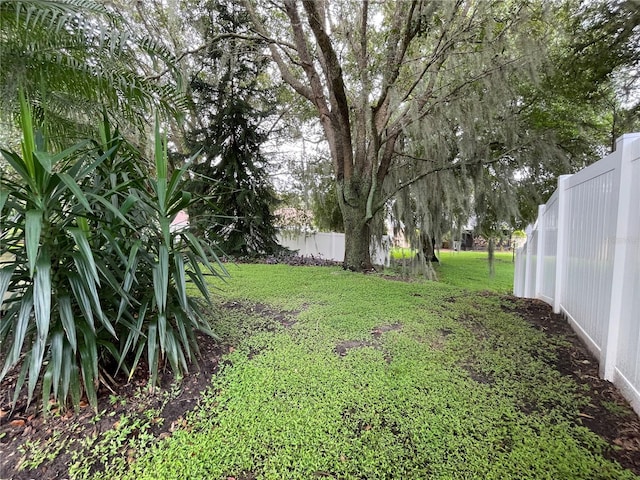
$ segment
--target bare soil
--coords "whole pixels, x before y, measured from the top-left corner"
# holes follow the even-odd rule
[[[16,377],[9,375],[0,385],[0,479],[25,480],[35,478],[47,480],[68,478],[68,467],[72,452],[64,451],[35,470],[20,470],[23,455],[20,449],[27,442],[46,442],[55,434],[62,438],[83,438],[109,430],[122,415],[141,416],[149,409],[159,409],[160,418],[153,424],[152,433],[158,439],[164,438],[181,425],[185,414],[196,406],[203,391],[209,386],[212,375],[216,374],[224,354],[233,349],[233,345],[220,344],[203,335],[200,339],[201,356],[198,366],[178,384],[170,372],[163,372],[160,388],[153,392],[148,391],[146,371],[142,368],[131,381],[116,377],[116,385],[100,388],[98,412],[115,412],[112,416],[100,416],[84,402],[79,411],[55,412],[45,419],[34,403],[27,408],[25,398],[20,398],[14,411],[10,405]],[[613,447],[606,455],[640,476],[640,421],[614,386],[598,377],[598,365],[562,317],[552,313],[550,308],[542,302],[503,297],[502,304],[504,309],[517,314],[549,336],[559,336],[566,340],[558,351],[557,369],[563,374],[572,377],[580,384],[587,385],[591,401],[580,417],[581,422],[608,442]],[[296,312],[279,312],[265,305],[248,305],[236,302],[229,302],[221,306],[230,310],[237,309],[269,317],[287,327],[292,325]],[[377,346],[376,340],[385,333],[403,328],[400,324],[379,326],[371,332],[372,339],[361,344],[339,344],[335,350],[338,355],[345,355],[349,349],[365,346]],[[173,392],[167,402],[167,391]]]

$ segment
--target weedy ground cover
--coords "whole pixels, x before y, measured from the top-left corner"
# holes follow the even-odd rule
[[[218,293],[218,309],[210,318],[218,334],[236,343],[198,405],[171,436],[151,446],[123,471],[108,470],[97,476],[104,478],[310,479],[315,478],[370,479],[626,479],[637,477],[606,458],[607,443],[580,424],[580,412],[590,400],[573,380],[553,368],[559,340],[554,341],[513,314],[506,304],[515,302],[493,292],[508,292],[513,270],[509,257],[497,255],[494,279],[489,279],[486,262],[473,253],[443,254],[438,271],[441,282],[391,280],[379,275],[360,275],[336,268],[294,267],[283,265],[242,265],[231,269],[232,278]]]

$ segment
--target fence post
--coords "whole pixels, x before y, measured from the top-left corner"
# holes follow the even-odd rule
[[[631,143],[640,137],[640,133],[620,136],[616,142],[616,151],[620,150],[618,171],[619,179],[619,190],[615,237],[613,241],[614,254],[610,304],[607,333],[600,363],[600,376],[609,381],[613,381],[615,372],[618,349],[621,317],[625,295],[624,283],[625,279],[625,269],[627,265],[629,236],[629,222],[631,218],[631,197],[633,185],[631,180],[632,156]]]
[[[541,292],[543,283],[544,249],[545,226],[544,213],[547,205],[538,205],[537,233],[537,238],[536,267],[536,278],[534,296],[535,298],[539,298],[539,292]]]
[[[530,298],[531,280],[531,249],[532,251],[530,239],[534,231],[533,225],[528,225],[525,231],[527,236],[527,241],[524,248],[525,260],[524,264],[525,272],[524,282],[523,297],[526,298]]]
[[[561,307],[562,294],[564,287],[564,275],[567,252],[566,237],[565,232],[568,227],[567,202],[566,181],[572,175],[561,175],[558,179],[558,206],[557,229],[556,264],[554,302],[553,309],[554,313],[560,313]]]

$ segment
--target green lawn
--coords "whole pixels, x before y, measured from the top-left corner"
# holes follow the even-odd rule
[[[172,436],[139,453],[127,472],[105,471],[103,478],[160,479],[504,479],[629,479],[635,476],[603,458],[600,452],[607,446],[586,428],[576,426],[579,410],[587,400],[579,394],[577,385],[549,366],[554,357],[554,346],[545,336],[502,308],[500,295],[475,292],[479,290],[509,291],[513,269],[509,256],[497,257],[495,278],[489,280],[485,261],[476,253],[443,254],[438,271],[441,282],[406,282],[348,272],[335,268],[292,267],[281,265],[243,265],[231,268],[232,279],[216,293],[219,304],[237,302],[247,306],[265,304],[297,323],[287,328],[273,319],[250,314],[250,308],[220,309],[211,317],[218,334],[237,345],[196,409]]]
[[[440,265],[436,266],[436,271],[441,282],[471,290],[490,290],[502,293],[511,293],[513,289],[514,264],[512,252],[495,252],[494,257],[494,264],[495,270],[494,275],[490,276],[487,252],[465,251],[461,252],[443,251],[439,255]]]
[[[487,251],[468,251],[456,252],[448,250],[438,252],[439,264],[433,264],[438,281],[471,290],[489,290],[501,293],[511,293],[513,288],[514,265],[512,252],[496,252],[494,256],[494,275],[490,275]],[[409,277],[412,273],[411,260],[414,255],[413,250],[406,248],[394,248],[391,253],[392,267],[386,270],[387,274],[392,275],[398,272]]]

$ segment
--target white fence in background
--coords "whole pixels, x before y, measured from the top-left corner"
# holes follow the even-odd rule
[[[565,315],[573,328],[600,362],[600,375],[615,384],[630,402],[636,412],[640,414],[640,132],[618,137],[615,151],[607,157],[575,174],[560,177],[557,190],[545,205],[540,206],[536,223],[528,228],[526,244],[517,251],[514,285],[514,294],[521,297],[538,298],[553,306],[554,311]]]
[[[329,232],[330,233],[319,232],[314,233],[306,233],[292,234],[286,233],[278,235],[278,242],[285,247],[298,252],[302,256],[310,256],[319,257],[323,259],[343,262],[345,253],[345,237],[344,233]],[[372,242],[371,249],[371,260],[376,265],[383,265],[388,266],[390,258],[390,243],[386,237],[384,237],[382,243]]]

